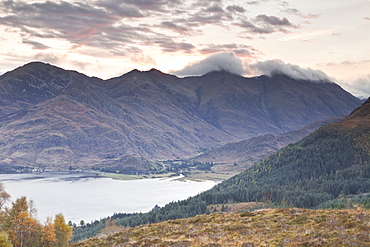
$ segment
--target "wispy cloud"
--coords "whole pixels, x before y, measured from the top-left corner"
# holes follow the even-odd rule
[[[288,34],[282,38],[283,41],[294,40],[305,40],[318,37],[320,36],[331,35],[335,34],[336,33],[332,30],[328,29],[322,29],[320,30],[313,30],[289,34]]]
[[[195,49],[195,48],[192,44],[184,42],[175,42],[171,40],[166,38],[165,39],[161,39],[157,38],[159,39],[155,39],[153,43],[157,45],[162,48],[163,51],[168,52],[177,52],[182,51],[188,53]]]
[[[284,17],[280,18],[275,16],[259,15],[257,17],[252,20],[243,19],[240,22],[233,24],[240,27],[248,31],[248,32],[260,34],[268,34],[276,32],[287,32],[287,29],[292,28],[297,28],[298,26],[292,24],[288,19]]]
[[[230,43],[232,44],[209,44],[207,45],[203,48],[198,51],[202,54],[211,54],[215,53],[228,52],[232,51],[237,57],[251,57],[249,58],[255,57],[260,52],[250,46],[242,44]]]
[[[144,17],[144,14],[139,10],[138,6],[134,6],[126,4],[127,3],[122,3],[122,1],[98,1],[97,3],[96,1],[96,6],[102,7],[107,11],[118,16],[122,18],[140,18]]]
[[[242,13],[246,12],[245,8],[241,6],[237,5],[230,5],[226,7],[227,10],[231,12],[237,12]]]
[[[308,19],[314,19],[319,18],[319,15],[317,14],[305,14],[298,10],[299,9],[293,8],[288,8],[283,11],[286,12],[303,18]]]
[[[39,50],[44,50],[50,48],[50,47],[41,43],[34,41],[26,39],[23,39],[22,42],[23,44],[27,44],[32,46],[32,49]]]
[[[198,35],[202,33],[199,31],[194,30],[193,28],[185,23],[179,24],[176,23],[179,21],[162,21],[158,27],[170,30],[183,35]]]
[[[286,26],[291,27],[293,26],[291,22],[286,18],[280,18],[275,16],[259,15],[256,18],[257,21],[273,26]]]

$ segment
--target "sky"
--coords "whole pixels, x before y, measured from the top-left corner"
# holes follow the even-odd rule
[[[366,98],[370,96],[370,0],[245,0],[84,0],[77,1],[71,0],[60,1],[54,0],[0,0],[0,75],[32,61],[41,61],[67,69],[76,70],[87,75],[107,79],[121,75],[134,69],[145,70],[155,69],[180,76],[201,75],[213,70],[225,69],[244,76],[269,75],[277,71],[283,72],[299,79],[332,80],[356,96]]]

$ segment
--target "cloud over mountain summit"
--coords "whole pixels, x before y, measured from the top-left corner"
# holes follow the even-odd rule
[[[239,58],[232,52],[225,52],[209,56],[205,59],[189,65],[181,70],[171,72],[174,74],[180,76],[196,76],[203,75],[211,71],[220,71],[224,70],[234,74],[243,75],[255,75],[262,74],[270,77],[275,74],[284,74],[295,79],[314,81],[321,81],[323,82],[332,81],[332,79],[322,71],[309,68],[303,68],[297,65],[286,63],[281,60],[269,60],[252,64],[248,64],[243,60]]]
[[[242,75],[246,73],[247,71],[243,65],[243,61],[237,57],[236,57],[234,53],[224,52],[225,53],[220,53],[210,56],[205,59],[192,64],[188,66],[181,70],[171,72],[179,76],[194,76],[203,75],[211,71],[220,71],[224,70],[234,74]]]
[[[315,70],[310,68],[301,68],[300,66],[286,63],[281,60],[269,60],[262,62],[258,62],[249,66],[251,70],[257,73],[259,72],[265,75],[270,76],[277,74],[284,74],[289,76],[295,79],[307,80],[312,81],[331,81],[328,75],[323,72],[319,70]]]

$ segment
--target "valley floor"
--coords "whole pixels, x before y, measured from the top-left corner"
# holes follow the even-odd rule
[[[334,210],[314,210],[291,208],[285,209],[273,209],[244,213],[202,215],[191,218],[174,220],[155,224],[143,225],[133,228],[129,228],[109,236],[98,238],[94,238],[71,245],[75,247],[100,246],[242,246],[246,247],[263,246],[370,246],[370,211],[362,209]]]

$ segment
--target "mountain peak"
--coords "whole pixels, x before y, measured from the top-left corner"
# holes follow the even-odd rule
[[[47,80],[56,76],[57,75],[61,75],[66,73],[67,72],[74,72],[80,74],[82,74],[81,73],[74,71],[69,71],[56,66],[50,64],[37,61],[33,61],[17,68],[4,74],[3,76],[6,77],[14,78],[19,77],[30,76],[34,79],[39,78],[36,80]]]
[[[27,64],[26,64],[6,73],[1,76],[2,81],[6,78],[8,79],[6,80],[12,80],[15,78],[20,78],[29,77],[33,79],[42,77],[47,79],[47,75],[51,75],[55,70],[63,70],[59,68],[46,63],[38,62],[31,62]]]
[[[110,80],[122,77],[129,75],[137,75],[141,74],[156,75],[169,75],[165,73],[164,73],[161,71],[157,69],[153,68],[147,71],[143,71],[136,69],[134,69],[125,74],[124,74],[120,76],[109,79],[107,80]]]
[[[158,73],[165,74],[163,72],[157,69],[153,68],[148,71],[149,72],[154,73]]]
[[[33,61],[17,68],[12,71],[7,72],[6,74],[20,73],[25,74],[30,72],[35,71],[45,70],[47,68],[54,67],[56,67],[49,64],[37,61]]]
[[[51,64],[38,61],[35,61],[28,63],[16,69],[22,69],[20,68],[27,70],[25,71],[35,70],[48,69],[46,70],[54,69],[58,69],[63,70],[63,69],[56,66],[52,65]]]
[[[127,73],[139,73],[143,72],[137,69],[134,69],[129,72]]]

